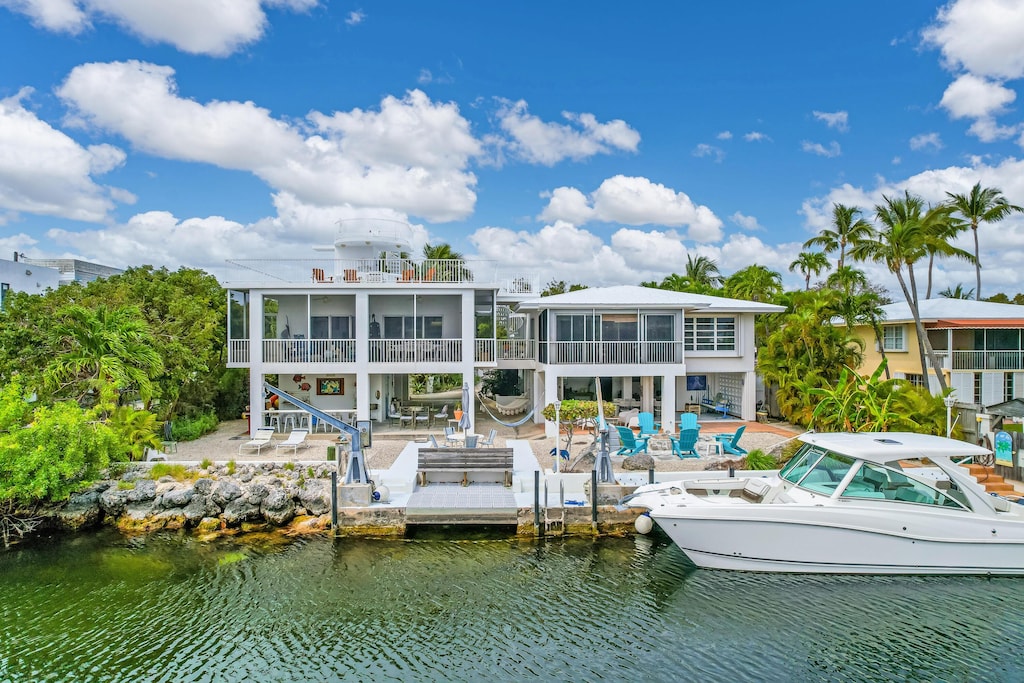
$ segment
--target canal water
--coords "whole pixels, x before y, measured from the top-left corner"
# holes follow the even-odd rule
[[[167,534],[131,539],[106,532],[48,540],[0,553],[0,681],[690,681],[1024,681],[1024,622],[1020,608],[1024,579],[805,576],[744,574],[693,569],[666,538],[638,538],[536,542],[496,539],[336,540],[313,538],[285,542],[271,535],[204,543],[186,535]]]

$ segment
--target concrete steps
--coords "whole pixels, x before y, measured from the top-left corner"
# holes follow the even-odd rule
[[[994,474],[994,467],[988,467],[977,464],[969,464],[964,466],[968,471],[970,475],[990,493],[1006,494],[1016,492],[1013,484],[1005,481],[1004,477]]]

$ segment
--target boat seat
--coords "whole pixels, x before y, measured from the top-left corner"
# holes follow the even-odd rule
[[[934,501],[930,499],[924,494],[912,487],[902,487],[896,491],[894,499],[898,501],[920,503],[933,503]]]
[[[748,479],[740,493],[740,497],[750,503],[761,503],[771,487],[766,481],[753,479]]]

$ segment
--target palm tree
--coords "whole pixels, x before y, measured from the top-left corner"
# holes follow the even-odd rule
[[[849,249],[854,247],[863,239],[869,236],[872,229],[869,223],[862,218],[858,218],[861,213],[860,209],[843,205],[835,202],[833,206],[832,223],[834,229],[826,229],[821,231],[818,236],[810,239],[803,244],[804,248],[819,247],[826,255],[839,251],[837,267],[842,268],[845,264],[845,257]]]
[[[830,263],[826,255],[821,252],[802,252],[789,266],[789,271],[794,272],[798,270],[805,278],[805,290],[810,290],[809,284],[812,275],[816,276],[829,268]]]
[[[864,271],[851,266],[844,266],[829,274],[825,281],[828,288],[841,291],[849,297],[852,293],[866,291],[870,289],[870,284]]]
[[[759,302],[771,302],[783,290],[781,274],[760,265],[754,264],[738,271],[725,279],[725,296]]]
[[[688,291],[691,284],[690,280],[684,276],[674,273],[665,277],[657,287],[666,290],[683,292]]]
[[[464,265],[464,257],[460,252],[455,252],[449,244],[443,243],[434,246],[426,243],[423,248],[424,264],[424,273],[420,276],[425,279],[433,279],[441,281],[472,281],[472,275]],[[433,275],[429,272],[433,270]]]
[[[51,332],[55,342],[54,346],[62,351],[50,362],[46,372],[48,383],[59,391],[66,388],[78,394],[77,399],[82,402],[111,388],[120,391],[133,388],[146,401],[153,395],[151,379],[163,371],[163,364],[152,344],[152,336],[148,325],[137,308],[132,306],[110,309],[103,305],[91,309],[78,305],[71,305],[57,311],[57,321]]]
[[[688,255],[684,276],[694,285],[701,285],[711,289],[717,288],[721,286],[724,279],[721,275],[717,264],[714,260],[704,256],[698,256]]]
[[[969,223],[974,239],[974,255],[976,271],[976,301],[981,299],[981,272],[978,232],[979,222],[994,223],[1000,221],[1011,213],[1016,212],[1024,212],[1024,208],[1009,204],[999,189],[995,188],[982,188],[979,180],[967,195],[947,192],[951,207]]]
[[[939,296],[945,298],[966,300],[974,298],[975,293],[974,289],[965,290],[962,283],[958,283],[955,288],[947,288],[939,292]]]
[[[922,219],[922,224],[925,230],[926,240],[925,248],[929,258],[928,265],[928,273],[925,299],[931,298],[934,264],[936,256],[956,256],[974,262],[974,257],[965,256],[966,252],[951,247],[952,242],[960,232],[966,229],[966,223],[952,216],[954,209],[950,206],[943,203],[937,206],[930,207]]]
[[[948,390],[946,382],[921,320],[914,267],[928,252],[928,248],[933,238],[927,227],[923,200],[905,191],[903,199],[883,196],[884,203],[875,207],[876,218],[883,227],[879,230],[873,230],[870,238],[863,241],[851,251],[851,256],[857,260],[868,260],[884,264],[896,277],[913,316],[918,339],[922,372],[927,374],[927,368],[931,366],[943,394]],[[947,245],[949,255],[961,257],[970,255],[963,251]]]

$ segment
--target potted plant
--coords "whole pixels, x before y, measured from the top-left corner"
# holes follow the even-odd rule
[[[461,401],[457,401],[454,408],[453,415],[456,420],[461,420],[463,413],[461,403]]]

